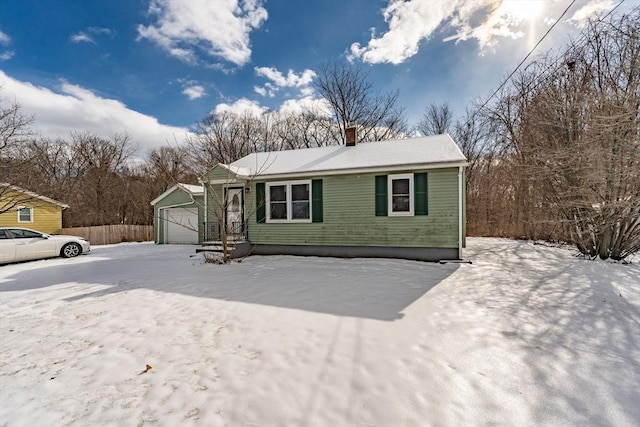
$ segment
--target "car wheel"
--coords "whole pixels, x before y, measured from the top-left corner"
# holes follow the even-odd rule
[[[82,250],[80,246],[76,243],[66,243],[62,248],[61,252],[61,256],[65,258],[71,258],[76,256],[80,254]]]

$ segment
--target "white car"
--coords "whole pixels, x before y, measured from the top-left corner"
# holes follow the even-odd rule
[[[48,258],[62,256],[60,257],[70,258],[90,251],[90,245],[89,241],[81,237],[65,235],[51,235],[33,230],[24,228],[10,227],[0,227],[0,264],[21,261]]]

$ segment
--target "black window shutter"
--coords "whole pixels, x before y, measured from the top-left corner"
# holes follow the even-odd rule
[[[322,179],[316,179],[312,181],[312,222],[317,223],[323,222],[323,194]]]
[[[375,176],[375,216],[387,216],[388,212],[388,206],[387,183],[387,175],[382,175],[378,176]]]
[[[427,173],[414,173],[414,215],[428,215],[428,194],[427,190],[428,184],[427,177]]]
[[[265,183],[256,183],[256,219],[257,223],[265,223],[266,219],[266,200]]]

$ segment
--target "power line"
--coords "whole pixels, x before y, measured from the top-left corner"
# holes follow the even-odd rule
[[[585,46],[589,37],[584,31],[578,39],[577,39],[561,54],[548,66],[546,71],[550,70],[553,66],[553,69],[543,78],[538,79],[533,86],[527,85],[527,92],[535,89],[544,83],[560,69],[560,67],[566,65],[563,63],[558,66],[558,62],[562,59],[567,57]],[[623,4],[625,0],[621,0],[618,4],[598,20],[601,23],[605,23],[605,21],[619,6]],[[639,9],[640,5],[631,10],[632,13]]]
[[[566,14],[571,7],[575,4],[576,0],[572,0],[571,2],[563,12],[560,16],[551,26],[536,44],[527,54],[524,58],[509,75],[499,86],[487,99],[472,115],[468,120],[466,124],[468,126],[469,124],[475,117],[490,101],[507,83],[532,54],[535,50],[542,42],[553,29],[562,19]]]

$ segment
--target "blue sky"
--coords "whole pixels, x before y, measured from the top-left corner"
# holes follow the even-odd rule
[[[34,128],[44,136],[64,137],[74,130],[90,130],[102,135],[125,131],[131,134],[143,151],[154,146],[182,141],[192,124],[213,111],[251,109],[257,113],[268,110],[296,111],[319,102],[311,86],[321,63],[347,59],[363,66],[379,91],[398,90],[410,124],[415,124],[428,104],[448,102],[459,115],[472,99],[487,97],[572,2],[568,0],[139,0],[1,0],[0,9],[0,97],[4,102],[17,101],[26,113],[35,115]],[[577,0],[538,51],[560,47],[570,36],[575,36],[586,18],[613,9],[620,0]],[[638,4],[629,0],[615,11],[621,13]]]

